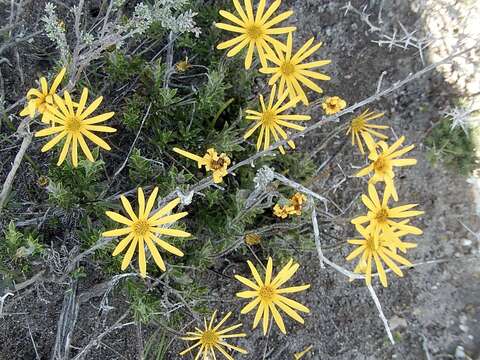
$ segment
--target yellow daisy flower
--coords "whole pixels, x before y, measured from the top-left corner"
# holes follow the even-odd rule
[[[334,97],[327,97],[322,104],[322,107],[326,115],[332,115],[337,113],[344,109],[346,106],[346,101],[337,96],[332,96]]]
[[[273,262],[271,257],[269,257],[264,282],[260,277],[258,271],[250,261],[247,262],[254,278],[255,282],[239,275],[235,275],[236,279],[253,290],[242,291],[236,294],[237,297],[249,299],[255,298],[241,310],[241,314],[246,314],[258,306],[252,328],[256,328],[263,315],[263,332],[266,336],[268,328],[270,312],[282,333],[286,334],[286,329],[282,318],[277,308],[278,307],[293,319],[303,324],[304,320],[295,310],[306,313],[310,312],[308,308],[301,304],[282,295],[284,294],[300,292],[310,288],[309,284],[298,286],[283,288],[280,287],[291,278],[299,268],[299,263],[294,263],[292,259],[286,264],[272,281]]]
[[[372,135],[384,140],[389,137],[373,129],[387,129],[389,126],[381,125],[369,124],[368,122],[383,116],[385,113],[380,113],[370,112],[368,108],[362,113],[351,121],[350,125],[347,131],[347,135],[351,132],[352,143],[352,147],[356,142],[362,154],[364,154],[364,148],[362,142],[362,138],[369,149],[375,147],[375,142]]]
[[[176,71],[181,73],[185,72],[191,68],[192,66],[189,62],[188,57],[185,57],[185,60],[180,61],[175,64]]]
[[[266,0],[260,0],[255,15],[251,0],[244,0],[245,10],[240,6],[239,0],[232,0],[239,17],[227,11],[221,10],[219,12],[221,16],[235,24],[216,23],[215,26],[224,30],[239,34],[239,35],[230,40],[221,43],[217,45],[217,49],[224,49],[231,48],[227,53],[227,57],[233,57],[248,45],[248,49],[245,61],[245,69],[250,69],[253,59],[254,50],[256,50],[263,68],[267,66],[267,58],[266,54],[273,53],[269,43],[285,51],[285,45],[271,36],[288,33],[297,30],[293,26],[276,28],[272,27],[293,15],[293,11],[288,11],[280,14],[272,18],[272,16],[281,4],[281,0],[275,0],[265,12]]]
[[[308,105],[308,99],[300,83],[316,92],[320,93],[324,92],[318,85],[308,78],[320,80],[330,80],[329,76],[311,70],[311,69],[329,64],[331,60],[322,60],[306,63],[302,63],[322,46],[322,42],[312,47],[314,39],[313,37],[309,40],[294,54],[292,49],[293,45],[293,37],[290,32],[287,38],[286,51],[274,44],[276,53],[267,54],[268,59],[275,64],[271,67],[265,66],[260,69],[260,72],[266,74],[273,74],[269,81],[270,86],[279,81],[278,97],[281,97],[286,90],[292,100],[299,96],[305,105]]]
[[[288,206],[283,206],[279,204],[276,204],[273,208],[273,214],[277,217],[284,219],[288,217],[288,215],[292,212],[293,208]]]
[[[179,154],[197,162],[198,168],[205,166],[206,171],[212,171],[213,179],[215,183],[221,183],[223,179],[228,173],[227,169],[231,162],[230,158],[224,153],[218,154],[213,148],[209,148],[206,154],[202,157],[181,149],[175,147],[172,150]]]
[[[250,233],[245,236],[244,240],[247,245],[253,246],[258,245],[260,244],[262,240],[261,236],[255,233]]]
[[[47,104],[54,107],[54,99],[53,97],[56,92],[58,87],[62,81],[66,71],[66,69],[62,68],[58,75],[55,78],[49,90],[47,81],[45,77],[41,77],[40,80],[41,89],[31,88],[27,93],[27,106],[21,111],[20,116],[29,116],[32,118],[34,117],[37,111],[42,115],[42,122],[48,123],[45,114],[48,110],[47,109]]]
[[[88,89],[84,87],[76,112],[70,95],[66,90],[64,93],[64,99],[55,94],[53,95],[56,106],[46,105],[48,111],[44,112],[46,120],[60,125],[40,130],[34,134],[37,138],[54,134],[58,134],[42,147],[41,151],[45,152],[49,150],[66,137],[57,165],[61,165],[65,159],[71,144],[71,153],[72,163],[74,167],[78,167],[78,146],[79,144],[83,152],[89,161],[94,162],[94,158],[89,149],[84,138],[85,137],[97,145],[106,150],[111,150],[110,146],[103,140],[93,133],[96,132],[105,132],[109,133],[117,131],[114,128],[97,124],[105,121],[111,118],[115,112],[110,112],[92,117],[88,117],[98,108],[104,97],[99,97],[87,107],[85,108],[88,96]]]
[[[307,200],[306,196],[298,192],[294,194],[290,200],[291,204],[292,204],[291,209],[292,209],[290,214],[294,214],[298,216],[300,216],[302,212],[302,209],[305,204]]]
[[[368,228],[377,232],[388,232],[395,229],[406,231],[407,233],[419,235],[423,233],[419,228],[408,225],[404,222],[396,222],[391,219],[396,219],[407,218],[424,214],[424,211],[409,210],[417,206],[417,204],[411,204],[390,208],[388,205],[388,201],[391,195],[386,191],[384,192],[382,201],[381,203],[375,187],[373,184],[368,184],[368,190],[369,196],[363,194],[361,198],[363,203],[369,210],[367,215],[360,216],[351,220],[351,223],[355,225],[363,224],[369,222]]]
[[[241,323],[221,329],[221,327],[233,313],[229,312],[219,323],[215,324],[217,310],[216,312],[215,310],[207,326],[207,321],[204,317],[204,329],[195,328],[196,332],[187,332],[187,336],[181,338],[182,340],[195,341],[194,345],[179,353],[182,357],[194,349],[200,347],[195,358],[197,360],[201,358],[205,360],[206,359],[217,360],[215,350],[221,353],[227,360],[235,360],[227,351],[232,350],[245,354],[249,353],[244,349],[227,343],[225,340],[232,338],[245,337],[246,333],[241,333],[227,334],[243,325]]]
[[[261,112],[250,110],[246,110],[247,115],[246,119],[257,122],[244,134],[244,139],[249,138],[260,126],[260,132],[256,144],[257,152],[260,148],[263,141],[265,150],[271,145],[271,135],[276,142],[280,140],[279,136],[286,140],[288,139],[288,135],[281,127],[289,128],[300,131],[304,130],[306,127],[291,123],[291,121],[306,121],[312,118],[308,115],[297,115],[281,114],[285,111],[296,106],[300,98],[298,97],[291,100],[287,103],[283,104],[289,94],[285,91],[274,104],[276,88],[274,84],[266,107],[262,94],[259,98],[261,107]],[[291,139],[287,142],[291,149],[295,149],[295,144]],[[279,151],[285,155],[285,150],[283,146],[279,146]]]
[[[378,142],[376,147],[371,147],[369,156],[368,156],[372,163],[355,174],[358,177],[364,176],[374,171],[374,174],[370,180],[370,182],[374,184],[380,181],[385,182],[386,186],[385,191],[391,194],[394,200],[398,202],[398,196],[393,179],[395,175],[392,167],[408,166],[415,165],[418,161],[412,158],[402,159],[398,158],[415,148],[413,144],[398,150],[406,138],[403,136],[390,146],[389,146],[383,141]],[[378,153],[377,151],[378,146],[382,150]]]
[[[358,225],[355,229],[362,235],[363,239],[354,239],[348,240],[348,243],[359,246],[346,257],[346,261],[351,261],[360,255],[362,255],[354,271],[357,273],[364,273],[366,277],[366,283],[371,286],[372,264],[372,258],[375,263],[376,269],[379,275],[380,281],[384,287],[388,287],[387,277],[383,266],[382,261],[396,274],[402,278],[404,272],[394,263],[396,262],[406,266],[412,266],[411,262],[399,255],[398,255],[391,245],[399,240],[389,232],[378,233],[374,231],[370,231],[362,226]],[[416,244],[402,242],[402,246],[410,248],[416,247]]]
[[[130,202],[125,196],[121,195],[121,202],[130,219],[116,212],[109,211],[105,212],[109,219],[127,226],[125,227],[107,231],[101,234],[105,237],[116,237],[127,235],[118,244],[113,252],[112,256],[116,256],[128,248],[121,265],[122,272],[130,263],[136,248],[138,245],[139,258],[138,260],[141,277],[146,277],[146,267],[145,244],[146,244],[156,264],[162,271],[166,271],[165,264],[156,246],[157,245],[174,255],[182,257],[185,253],[158,237],[158,234],[176,237],[190,237],[190,233],[177,229],[168,228],[161,225],[171,224],[184,217],[189,213],[183,212],[168,215],[180,202],[179,197],[171,201],[166,205],[157,211],[150,215],[155,204],[158,192],[158,187],[155,188],[146,202],[143,190],[140,186],[138,189],[138,214],[134,212]]]
[[[399,250],[404,253],[406,253],[408,249],[414,248],[417,247],[417,244],[403,241],[400,238],[409,234],[409,232],[404,230],[394,229],[390,229],[388,236],[389,236],[391,240],[390,244],[391,246],[391,250],[397,252],[395,251]],[[407,219],[400,222],[401,225],[405,225],[409,223],[410,219]],[[356,226],[360,226],[362,225],[358,225]]]

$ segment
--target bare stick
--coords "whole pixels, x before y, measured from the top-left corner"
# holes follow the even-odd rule
[[[41,360],[40,356],[39,356],[36,344],[32,334],[29,320],[27,319],[26,321],[28,330],[29,332],[29,336],[33,346],[35,354],[37,360]]]
[[[109,327],[103,332],[93,339],[82,349],[80,353],[75,356],[72,360],[77,360],[84,359],[87,354],[91,349],[91,348],[100,344],[102,339],[107,335],[112,332],[123,328],[127,326],[134,325],[136,322],[121,323],[127,316],[129,312],[127,311],[111,326]]]
[[[168,41],[166,59],[166,65],[167,67],[165,72],[164,83],[164,88],[169,88],[169,82],[171,75],[173,71],[173,52],[174,42],[175,40],[174,35],[172,31],[171,30],[168,36]]]
[[[317,250],[320,262],[321,269],[325,268],[324,261],[324,257],[321,246],[320,238],[319,229],[315,204],[314,200],[312,199],[313,206],[311,215],[313,227],[315,243]]]
[[[367,284],[367,287],[379,313],[379,315],[383,323],[389,339],[393,345],[394,344],[395,344],[388,322],[384,314],[379,300],[372,286]]]
[[[142,332],[142,326],[140,322],[136,322],[135,325],[136,334],[137,342],[137,352],[138,360],[144,360],[144,348]]]
[[[275,172],[274,175],[275,179],[279,180],[279,181],[288,186],[317,199],[321,201],[325,204],[328,202],[326,198],[314,192],[300,184],[292,180],[291,180],[280,174]]]
[[[7,176],[3,185],[2,190],[0,194],[0,214],[2,210],[13,183],[16,173],[21,164],[21,163],[29,145],[31,144],[32,140],[32,135],[28,128],[29,119],[25,118],[22,122],[19,128],[19,133],[23,133],[23,138],[21,146],[15,158],[10,171]]]
[[[14,294],[10,292],[8,292],[3,295],[3,296],[0,297],[0,318],[4,317],[3,316],[3,311],[4,303],[6,300],[8,296],[14,296]]]
[[[79,302],[77,296],[77,281],[73,281],[69,290],[65,292],[61,313],[58,321],[56,339],[51,360],[67,360],[71,358],[69,357],[71,343],[79,309]]]
[[[17,291],[23,290],[23,289],[28,287],[33,284],[42,279],[45,272],[45,270],[41,270],[32,277],[23,282],[18,284],[14,284],[14,291],[19,292]]]
[[[149,103],[149,105],[145,114],[142,120],[140,127],[132,144],[123,163],[115,173],[112,178],[113,179],[117,177],[122,170],[123,170],[127,163],[135,145],[138,139],[145,122],[149,114],[152,104],[153,103]]]
[[[98,249],[101,248],[107,244],[112,241],[112,238],[105,238],[101,240],[103,241],[98,241],[94,246],[76,256],[70,263],[65,270],[65,272],[63,276],[59,279],[58,278],[58,282],[63,282],[68,277],[69,273],[75,269],[77,265],[77,263],[85,257],[94,252]]]

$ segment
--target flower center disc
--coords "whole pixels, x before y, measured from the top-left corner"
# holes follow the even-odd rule
[[[211,163],[211,167],[213,170],[217,170],[221,169],[224,165],[225,161],[224,158],[221,157],[216,160],[212,160]]]
[[[133,229],[134,233],[138,236],[144,236],[148,232],[150,228],[150,224],[145,220],[137,220],[133,225]]]
[[[207,330],[202,334],[201,341],[202,345],[207,346],[213,346],[218,343],[219,338],[215,331],[213,330]]]
[[[369,236],[369,238],[365,240],[367,240],[367,246],[370,250],[374,250],[374,251],[378,250],[378,245],[375,241],[374,237],[373,236]]]
[[[387,162],[384,158],[380,156],[374,163],[374,167],[375,171],[382,172],[383,172],[386,170],[387,166]]]
[[[81,120],[75,116],[71,116],[73,117],[68,117],[65,122],[65,126],[68,131],[71,132],[78,132],[80,129],[82,125]]]
[[[246,28],[246,33],[249,38],[253,40],[256,40],[262,37],[263,35],[263,31],[261,27],[255,24],[251,25]]]
[[[352,120],[351,126],[354,131],[360,131],[364,129],[365,122],[364,122],[363,118],[359,118],[361,117],[357,118],[354,118],[356,119]]]
[[[292,63],[288,62],[281,64],[280,71],[281,71],[283,75],[288,76],[294,73],[295,71],[295,67]]]
[[[379,210],[378,210],[376,214],[375,219],[380,223],[384,223],[386,222],[388,217],[388,213],[387,209],[383,208]]]
[[[268,302],[272,300],[275,294],[275,293],[274,289],[270,286],[267,285],[260,288],[259,293],[260,296],[263,301],[267,301]]]
[[[267,111],[262,114],[262,122],[268,127],[272,126],[275,124],[276,116],[274,112],[270,111]]]

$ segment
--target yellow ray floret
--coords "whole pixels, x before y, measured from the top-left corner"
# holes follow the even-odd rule
[[[302,131],[305,127],[292,123],[296,121],[306,121],[312,118],[308,115],[297,115],[281,114],[289,109],[295,107],[300,99],[299,97],[295,98],[284,104],[288,95],[287,91],[283,93],[275,103],[276,87],[274,84],[269,99],[267,106],[262,95],[259,97],[261,108],[260,112],[252,110],[246,110],[247,115],[246,119],[255,121],[255,124],[244,134],[244,139],[248,138],[258,129],[260,129],[256,145],[258,151],[263,144],[264,150],[268,149],[273,139],[275,143],[282,139],[287,140],[287,143],[293,150],[295,147],[294,141],[288,139],[288,135],[282,127]],[[283,146],[279,146],[279,149],[282,154],[286,154]]]
[[[299,360],[303,359],[305,355],[311,351],[313,347],[313,345],[310,345],[302,351],[298,352],[294,354],[294,360]]]
[[[300,216],[305,205],[307,200],[306,196],[298,192],[296,192],[288,201],[287,203],[282,205],[277,203],[273,208],[273,214],[277,217],[284,219],[288,217],[289,215],[293,215]]]
[[[305,320],[294,310],[297,310],[305,313],[309,313],[309,309],[298,302],[285,297],[284,294],[300,292],[309,288],[310,284],[284,288],[280,287],[291,278],[299,268],[299,264],[294,263],[292,259],[285,265],[272,281],[273,263],[272,258],[269,257],[266,270],[265,279],[262,280],[257,270],[251,262],[247,261],[249,267],[254,278],[254,282],[246,278],[235,274],[235,278],[243,284],[250,288],[250,290],[240,292],[236,294],[237,298],[254,299],[242,309],[240,313],[245,314],[251,311],[257,306],[257,309],[252,328],[256,328],[263,316],[263,332],[265,336],[268,329],[270,314],[281,331],[286,335],[286,330],[284,322],[278,309],[280,309],[293,319],[303,324]]]
[[[253,59],[255,49],[263,67],[267,67],[267,54],[273,53],[270,44],[284,50],[286,46],[272,36],[289,33],[297,29],[294,27],[275,27],[273,26],[283,21],[292,15],[294,11],[288,11],[272,17],[281,4],[281,0],[274,1],[269,8],[265,10],[266,0],[260,0],[255,15],[251,0],[244,0],[244,8],[241,7],[239,0],[232,0],[238,16],[236,16],[228,11],[220,10],[220,15],[234,24],[216,23],[215,26],[221,29],[229,31],[237,34],[237,36],[227,41],[218,44],[217,49],[224,49],[231,48],[227,53],[228,58],[234,56],[240,52],[243,48],[248,47],[247,54],[245,60],[245,69],[250,69]]]
[[[45,114],[48,110],[46,105],[54,106],[54,94],[56,94],[57,89],[64,77],[66,70],[65,68],[62,68],[58,75],[55,78],[49,90],[47,81],[45,77],[40,77],[40,89],[32,88],[27,92],[27,104],[25,108],[21,111],[20,116],[29,116],[32,118],[35,116],[36,112],[42,114],[42,122],[48,123]]]
[[[89,161],[93,162],[94,159],[85,140],[85,137],[100,147],[106,150],[111,150],[110,146],[103,140],[93,133],[98,132],[104,132],[109,133],[117,131],[114,128],[97,124],[101,123],[113,117],[114,112],[110,112],[95,116],[89,117],[98,107],[102,101],[102,97],[98,98],[87,107],[88,89],[84,87],[80,100],[75,109],[70,94],[65,90],[63,99],[54,93],[55,107],[47,104],[47,110],[44,114],[47,120],[59,125],[40,130],[34,134],[37,137],[47,136],[55,134],[57,135],[42,147],[41,151],[44,152],[49,150],[64,139],[63,145],[57,165],[62,164],[66,157],[70,147],[73,167],[77,167],[78,163],[78,145]]]
[[[222,325],[228,320],[232,313],[230,312],[221,320],[215,324],[217,311],[215,311],[207,325],[207,319],[204,319],[204,328],[200,329],[196,327],[194,332],[187,332],[185,337],[181,337],[182,340],[193,341],[193,345],[180,353],[181,357],[199,347],[195,359],[217,359],[216,354],[216,350],[228,360],[235,360],[230,354],[231,350],[245,354],[249,353],[244,349],[227,343],[226,339],[245,337],[246,333],[236,333],[230,334],[230,332],[235,330],[242,326],[241,323],[221,329]]]
[[[112,220],[126,226],[121,228],[104,232],[101,236],[108,237],[117,237],[126,235],[117,245],[112,255],[116,256],[126,250],[120,269],[125,270],[130,263],[137,247],[139,255],[138,261],[141,277],[146,277],[146,266],[145,245],[148,248],[156,264],[162,271],[166,271],[165,264],[157,248],[157,245],[172,254],[182,257],[185,253],[158,237],[162,235],[176,237],[189,237],[191,234],[182,230],[166,227],[167,224],[171,224],[184,217],[189,213],[183,212],[170,214],[173,209],[180,203],[180,199],[176,198],[160,209],[152,214],[151,213],[154,207],[158,192],[157,186],[146,201],[142,188],[138,188],[138,212],[135,213],[129,201],[125,196],[121,195],[121,202],[128,217],[112,211],[107,211],[106,214]]]
[[[385,113],[380,113],[370,112],[368,108],[358,116],[353,118],[347,131],[347,135],[351,133],[352,142],[352,146],[357,144],[362,154],[364,154],[364,148],[362,142],[362,138],[369,149],[375,146],[375,142],[372,136],[385,140],[389,137],[377,131],[381,129],[387,129],[389,126],[383,125],[370,124],[369,121],[382,117]]]
[[[296,192],[292,197],[290,200],[292,209],[290,213],[299,216],[301,215],[303,207],[307,201],[307,197],[304,195],[298,192]]]
[[[369,223],[368,227],[370,231],[387,232],[397,229],[405,231],[406,233],[418,235],[422,234],[422,230],[416,227],[408,225],[404,222],[397,222],[391,219],[403,219],[421,215],[425,212],[411,209],[417,206],[417,204],[409,204],[391,208],[387,205],[391,194],[385,191],[381,202],[374,185],[369,183],[368,188],[369,196],[363,194],[361,198],[363,203],[369,210],[367,214],[353,219],[351,222],[356,225],[367,223]]]
[[[281,218],[282,219],[286,219],[291,212],[293,211],[293,207],[292,206],[276,204],[273,208],[273,214],[277,217]]]
[[[369,146],[370,150],[369,159],[372,161],[370,165],[357,172],[356,176],[361,177],[373,172],[374,174],[370,180],[370,182],[374,184],[380,181],[385,183],[386,185],[385,191],[391,194],[394,200],[398,202],[398,195],[393,181],[394,175],[393,167],[398,167],[415,165],[418,161],[412,158],[400,159],[398,158],[415,148],[413,144],[409,146],[399,149],[406,137],[402,136],[393,144],[389,146],[383,141],[378,142],[376,146]],[[379,152],[377,152],[377,148],[381,148]]]
[[[272,67],[265,66],[260,69],[261,73],[273,75],[268,82],[270,86],[279,81],[278,96],[281,97],[286,90],[292,100],[299,97],[304,104],[308,106],[308,99],[301,85],[303,85],[318,93],[322,93],[324,91],[313,81],[310,78],[318,80],[330,80],[330,77],[318,72],[312,71],[312,69],[329,64],[331,60],[322,60],[306,63],[303,62],[318,50],[322,44],[320,43],[312,47],[314,37],[309,40],[293,55],[293,38],[290,32],[287,38],[286,51],[274,44],[276,53],[267,54],[268,60],[274,63]]]
[[[327,97],[323,103],[322,102],[322,107],[326,115],[332,115],[337,113],[344,109],[347,106],[346,101],[341,98],[337,96],[332,96],[334,97]]]
[[[218,154],[213,148],[209,148],[206,154],[202,157],[184,150],[177,148],[173,148],[173,151],[181,155],[197,162],[198,168],[205,167],[206,171],[212,171],[213,179],[215,183],[221,183],[223,179],[228,173],[228,167],[231,162],[230,158],[224,153]]]
[[[354,270],[355,273],[361,273],[365,274],[365,279],[367,284],[371,286],[372,268],[374,262],[381,283],[384,287],[388,286],[387,278],[385,270],[382,264],[383,263],[397,275],[402,277],[403,273],[396,263],[406,266],[413,266],[408,260],[396,253],[395,249],[398,245],[409,249],[417,246],[413,243],[401,242],[395,234],[391,232],[385,232],[379,233],[375,231],[370,231],[359,224],[355,227],[362,237],[361,239],[352,239],[347,242],[353,245],[359,246],[346,257],[346,261],[350,261],[361,255],[360,259]],[[399,240],[401,244],[398,244]]]

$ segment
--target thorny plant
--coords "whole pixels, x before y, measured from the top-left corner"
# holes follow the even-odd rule
[[[265,230],[274,232],[282,228],[281,224],[268,225],[272,218],[269,213],[275,198],[282,198],[286,188],[304,194],[309,199],[301,208],[293,209],[292,213],[311,213],[300,218],[298,227],[311,224],[321,269],[326,265],[351,279],[366,279],[364,273],[352,272],[324,257],[320,240],[318,218],[329,222],[337,216],[332,213],[339,210],[342,215],[349,209],[341,209],[333,201],[301,184],[313,174],[314,168],[302,157],[302,171],[291,172],[296,181],[263,164],[288,169],[298,166],[298,158],[290,154],[280,158],[274,156],[274,150],[327,124],[345,120],[347,115],[391,93],[440,65],[470,50],[459,51],[384,89],[379,86],[376,94],[322,119],[311,119],[313,124],[271,145],[265,140],[265,149],[250,156],[245,149],[248,143],[240,141],[239,120],[228,123],[225,119],[237,117],[240,110],[247,105],[243,99],[249,92],[250,78],[232,70],[241,62],[225,63],[215,55],[209,64],[199,65],[186,58],[183,65],[175,67],[173,63],[174,42],[185,51],[195,40],[188,33],[198,36],[199,29],[193,20],[195,12],[188,10],[182,13],[187,1],[158,1],[151,5],[139,4],[129,12],[123,1],[113,1],[91,24],[85,15],[84,0],[73,9],[73,30],[59,19],[54,5],[48,3],[44,19],[46,34],[57,45],[62,64],[67,66],[68,81],[63,90],[73,91],[79,83],[102,79],[98,72],[104,64],[113,81],[107,84],[114,86],[128,84],[126,92],[116,96],[110,103],[123,106],[121,125],[134,136],[122,137],[122,142],[129,150],[125,160],[113,161],[114,169],[97,150],[91,156],[92,163],[82,160],[49,170],[48,177],[41,182],[48,196],[49,211],[36,217],[33,222],[37,227],[54,231],[59,227],[58,217],[64,226],[75,229],[70,236],[84,240],[67,251],[67,262],[54,260],[62,265],[60,269],[36,276],[13,287],[14,294],[36,282],[67,282],[72,291],[66,293],[57,331],[55,354],[60,358],[67,358],[72,348],[70,341],[77,317],[79,305],[98,295],[102,295],[101,311],[107,313],[112,309],[107,299],[114,287],[124,283],[122,290],[131,298],[131,308],[110,327],[96,330],[88,344],[76,354],[75,359],[82,358],[108,334],[125,326],[135,326],[140,334],[142,324],[154,322],[166,333],[176,336],[181,334],[175,328],[189,317],[197,322],[200,312],[212,312],[204,306],[211,300],[206,289],[192,279],[196,272],[207,268],[217,258],[237,249],[245,254],[249,251],[257,258],[256,252],[252,248],[260,243],[278,258],[286,260],[290,254],[273,251],[261,240]],[[187,227],[208,228],[207,234],[195,233],[201,246],[195,251],[189,241],[174,239],[170,249],[178,247],[185,249],[185,261],[174,265],[165,273],[151,271],[147,276],[143,264],[140,271],[147,280],[148,292],[142,282],[134,281],[137,272],[115,276],[79,295],[77,291],[79,278],[86,275],[78,264],[93,254],[110,273],[119,268],[119,262],[109,257],[113,250],[112,239],[101,237],[98,225],[108,230],[114,223],[102,223],[103,211],[120,202],[128,208],[120,193],[128,196],[137,191],[136,184],[144,184],[144,191],[152,192],[151,183],[158,183],[163,200],[146,206],[159,213],[173,203],[191,207],[195,217]],[[226,164],[220,177],[202,177],[203,173],[170,154],[171,144],[177,143],[188,149],[206,149],[203,144],[217,145],[219,150],[233,155],[234,162]],[[16,172],[30,143],[21,146],[0,196],[0,210],[6,201]],[[205,323],[205,328],[190,339],[213,348],[221,338]],[[138,219],[131,217],[137,243],[148,233],[146,222],[141,223],[143,214],[138,214]],[[391,341],[393,337],[373,287],[367,281],[367,287]],[[16,248],[28,236],[11,227],[7,236]],[[235,89],[230,88],[226,76],[242,76]],[[175,109],[177,122],[164,123],[170,110]],[[32,139],[28,130],[31,120],[21,123],[26,132],[24,139]],[[141,149],[135,145],[139,137],[146,139],[148,146]],[[206,42],[217,42],[218,33],[206,34]],[[287,278],[292,267],[286,266],[277,279]],[[264,300],[274,299],[268,288],[260,294]],[[218,221],[218,206],[225,212],[226,221]],[[163,228],[165,233],[185,234],[182,230]],[[272,309],[276,322],[283,331],[283,323]],[[74,41],[70,44],[66,35],[70,30],[74,35]],[[268,318],[265,309],[263,328],[266,333]],[[138,352],[143,353],[143,342],[139,335]],[[317,107],[314,101],[308,110],[312,115]],[[131,226],[116,214],[111,218]],[[133,315],[134,321],[122,323],[128,315]],[[11,293],[7,293],[2,299],[0,310]],[[200,11],[199,23],[205,15],[208,24],[210,18]],[[133,184],[135,189],[125,192],[121,190]],[[157,59],[165,51],[165,63]],[[152,92],[151,96],[142,93],[146,88]],[[267,273],[271,276],[271,264],[267,264]],[[207,78],[206,82],[197,81],[196,77]],[[185,69],[199,70],[190,75]],[[200,56],[206,49],[200,49],[195,56]],[[215,234],[225,234],[221,241]],[[374,279],[382,273],[372,273]],[[132,52],[132,59],[124,54]],[[205,131],[209,125],[214,131]],[[150,57],[145,61],[141,55]]]

